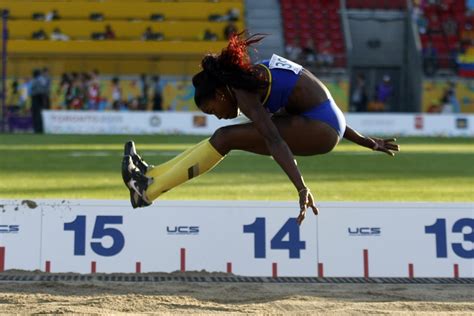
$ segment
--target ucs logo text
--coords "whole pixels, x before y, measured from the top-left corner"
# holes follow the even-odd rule
[[[19,231],[19,225],[0,225],[0,234],[3,233],[18,233]]]
[[[195,235],[199,234],[199,226],[167,226],[167,233],[171,235]]]
[[[348,227],[348,232],[350,236],[380,236],[381,234],[381,228],[379,227],[358,227],[354,228]]]

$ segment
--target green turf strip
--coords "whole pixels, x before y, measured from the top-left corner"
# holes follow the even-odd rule
[[[299,167],[307,183],[319,201],[451,201],[455,202],[474,201],[474,142],[467,138],[399,138],[402,152],[394,158],[362,148],[344,141],[331,154],[309,157],[298,157]],[[141,136],[21,135],[0,135],[0,198],[41,198],[128,199],[128,192],[122,184],[120,173],[120,164],[123,142],[131,138],[135,140],[138,149],[148,161],[157,165],[204,138],[197,136]],[[211,172],[165,194],[161,199],[184,200],[200,199],[223,200],[296,200],[296,193],[290,181],[275,162],[267,157],[237,151],[232,153]]]

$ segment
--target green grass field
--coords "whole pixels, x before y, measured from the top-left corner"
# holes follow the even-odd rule
[[[343,142],[330,154],[319,156],[297,158],[299,167],[307,183],[315,195],[317,201],[448,201],[457,202],[474,201],[474,141],[466,138],[402,138],[398,139],[402,152],[394,158]],[[122,183],[120,169],[123,142],[131,138],[135,140],[139,152],[149,163],[158,164],[167,160],[204,137],[190,136],[93,136],[38,135],[0,135],[0,198],[30,199],[34,198],[83,199],[117,199],[128,200],[128,191]],[[283,172],[273,160],[267,157],[237,151],[232,153],[210,173],[193,180],[163,195],[161,199],[176,200],[208,199],[213,200],[295,200],[297,196],[294,188]]]

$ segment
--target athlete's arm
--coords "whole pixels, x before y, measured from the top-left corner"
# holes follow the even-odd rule
[[[348,140],[357,144],[361,146],[369,148],[374,150],[383,152],[389,155],[394,156],[394,151],[398,151],[400,150],[399,146],[395,143],[396,139],[395,138],[387,139],[383,139],[371,137],[366,137],[362,135],[347,125],[345,132],[343,137]]]
[[[258,131],[263,137],[270,153],[276,161],[286,173],[298,191],[302,190],[306,187],[303,178],[296,165],[293,155],[285,141],[284,141],[269,115],[261,104],[256,94],[251,93],[241,90],[233,89],[239,105],[240,110],[253,122]]]
[[[234,89],[235,95],[239,105],[240,110],[255,124],[255,126],[264,139],[267,147],[274,159],[286,173],[296,188],[299,194],[300,214],[297,220],[298,224],[301,224],[305,217],[307,207],[311,207],[314,213],[318,215],[318,210],[314,204],[314,198],[305,184],[302,176],[296,165],[293,154],[287,144],[282,137],[271,119],[270,115],[266,111],[260,102],[257,95],[241,90]]]

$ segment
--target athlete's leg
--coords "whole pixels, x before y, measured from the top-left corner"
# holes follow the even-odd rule
[[[191,153],[195,147],[199,146],[204,143],[208,141],[210,139],[206,138],[208,139],[205,139],[199,143],[187,149],[186,150],[175,157],[159,165],[155,166],[146,172],[146,176],[151,177],[157,177],[163,174],[176,164],[176,163],[180,161]]]
[[[143,195],[146,201],[150,202],[163,193],[194,177],[202,174],[216,166],[230,150],[238,149],[265,155],[269,155],[265,142],[252,123],[239,125],[233,125],[218,129],[210,139],[202,142],[188,150],[179,157],[171,160],[170,164],[160,176],[153,178],[153,183],[147,187]],[[281,135],[295,155],[312,155],[326,153],[332,150],[338,142],[337,132],[325,123],[298,116],[275,117],[273,120]]]
[[[293,154],[303,156],[321,154],[329,152],[335,147],[339,140],[337,133],[334,129],[325,123],[300,116],[295,115],[293,116],[279,116],[272,119],[280,134],[288,145]],[[242,150],[264,155],[270,155],[264,139],[255,127],[253,123],[227,126],[218,129],[211,138],[210,142],[220,154],[225,155],[232,150]]]
[[[163,193],[190,179],[198,176],[210,170],[224,158],[212,145],[207,138],[205,140],[189,149],[181,155],[171,160],[163,173],[157,177],[153,176],[153,182],[149,185],[142,194],[142,196],[147,202],[151,202]]]

